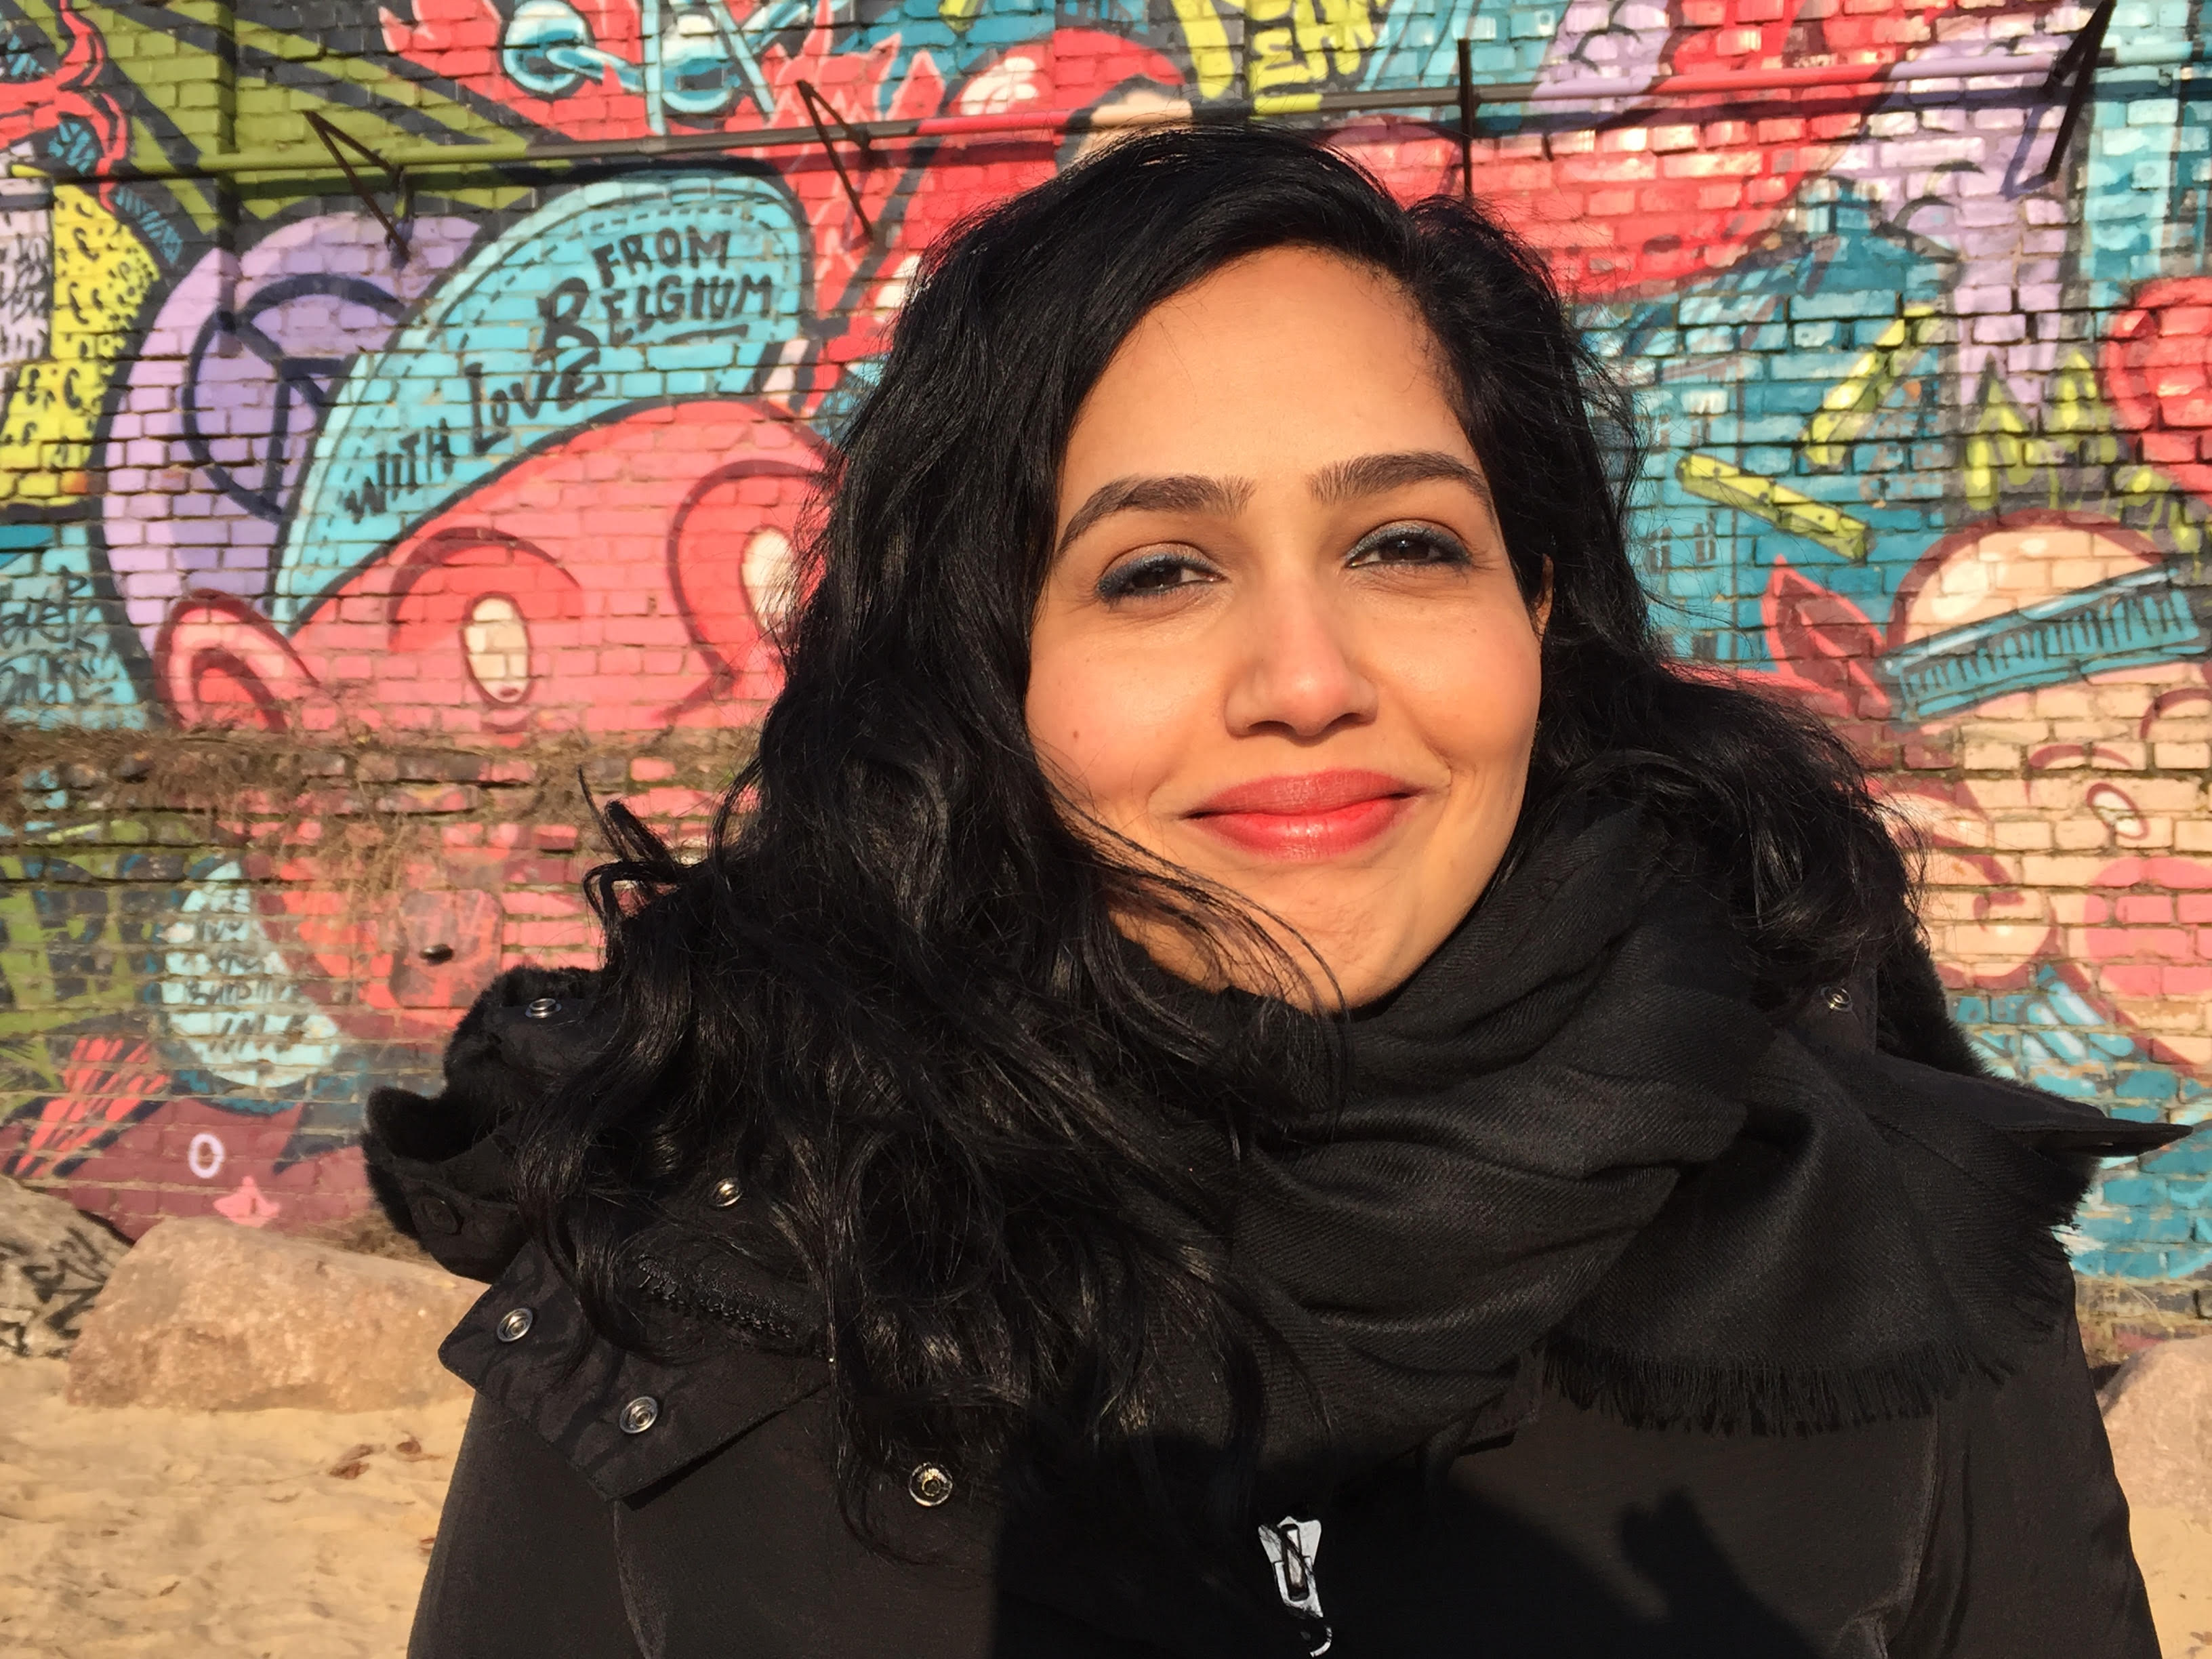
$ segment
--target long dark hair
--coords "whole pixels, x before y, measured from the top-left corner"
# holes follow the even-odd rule
[[[619,809],[607,815],[618,854],[588,884],[605,930],[613,1037],[599,1060],[551,1098],[526,1138],[526,1206],[594,1309],[618,1316],[624,1214],[679,1201],[726,1170],[764,1204],[791,1267],[821,1306],[846,1492],[919,1451],[980,1464],[1043,1424],[1068,1445],[1102,1442],[1152,1420],[1159,1344],[1197,1345],[1243,1400],[1252,1361],[1206,1242],[1218,1193],[1190,1174],[1187,1130],[1198,1125],[1227,1158],[1315,1104],[1326,1066],[1269,1065],[1311,1020],[1259,1023],[1237,1040],[1198,1030],[1137,963],[1114,917],[1142,904],[1219,939],[1246,925],[1217,894],[1072,830],[1025,732],[1030,621],[1047,573],[1060,458],[1080,403],[1147,310],[1238,257],[1285,244],[1329,251],[1389,275],[1414,299],[1444,353],[1459,416],[1493,486],[1504,538],[1524,595],[1551,592],[1537,748],[1522,828],[1593,787],[1642,801],[1681,860],[1727,896],[1765,997],[1780,1006],[1884,955],[1910,932],[1907,872],[1850,757],[1820,724],[1757,694],[1672,666],[1656,640],[1625,538],[1637,459],[1632,403],[1587,353],[1539,261],[1482,211],[1444,198],[1403,208],[1353,163],[1291,135],[1217,128],[1132,138],[972,221],[924,261],[878,382],[845,431],[786,649],[786,682],[701,859],[684,865]]]

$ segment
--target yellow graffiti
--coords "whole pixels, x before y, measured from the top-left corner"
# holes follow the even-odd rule
[[[2108,487],[2126,496],[2166,486],[2139,478],[2138,471],[2121,465],[2124,452],[2112,411],[2103,397],[2095,367],[2084,349],[2072,346],[2053,368],[2039,413],[2022,410],[1993,368],[1984,377],[1964,447],[1964,490],[1971,502],[1983,511],[1994,510],[2004,496],[2018,506],[2017,491],[2037,489],[2053,509],[2110,510],[2081,486],[2083,477],[2110,480]],[[2173,545],[2195,544],[2194,527],[2175,529]]]
[[[1869,525],[1832,505],[1816,501],[1773,479],[1747,471],[1711,455],[1693,453],[1684,456],[1676,466],[1676,478],[1689,494],[1755,516],[1790,534],[1803,537],[1853,562],[1864,562],[1870,550],[1873,531]]]
[[[134,1003],[133,989],[122,969],[127,960],[110,916],[104,884],[119,880],[123,857],[72,849],[72,857],[0,855],[0,988],[10,994],[0,1002],[0,1049],[14,1050],[4,1058],[46,1070],[42,1044],[24,1042],[53,1026],[98,1014],[122,1013]],[[58,883],[85,896],[94,908],[52,908],[45,903]],[[112,827],[126,831],[145,827],[118,823]]]
[[[2096,369],[2085,351],[2075,346],[2058,363],[2053,374],[2044,422],[2044,433],[2073,447],[2076,453],[2070,458],[2076,465],[2115,465],[2123,453],[2111,411],[2101,394]]]
[[[1200,97],[1212,100],[1226,94],[1237,78],[1237,64],[1223,21],[1210,0],[1173,0],[1174,9],[1183,33]]]
[[[2022,487],[2032,482],[2039,456],[2033,453],[2029,422],[1993,369],[1985,374],[1973,428],[1966,439],[1962,486],[1967,500],[1977,510],[1986,513],[1996,511],[2004,486]]]
[[[1223,0],[1243,14],[1245,52],[1242,70],[1247,92],[1262,113],[1286,113],[1315,107],[1319,90],[1330,78],[1355,76],[1376,40],[1375,10],[1370,0]],[[1173,0],[1201,99],[1225,96],[1237,80],[1239,66],[1223,14],[1212,0]]]
[[[1933,343],[1937,329],[1932,305],[1908,305],[1843,380],[1832,386],[1801,435],[1802,451],[1808,465],[1824,470],[1841,469],[1849,459],[1849,446],[1863,434],[1924,349]]]
[[[89,495],[93,439],[110,380],[131,344],[131,329],[157,274],[156,262],[137,238],[102,206],[93,191],[74,186],[55,186],[51,211],[52,296],[46,353],[21,365],[0,418],[0,500],[46,501]]]
[[[982,0],[939,0],[939,16],[957,33],[963,33],[974,23],[981,11]]]

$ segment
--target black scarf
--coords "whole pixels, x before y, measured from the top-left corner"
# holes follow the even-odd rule
[[[1297,1456],[1325,1443],[1339,1472],[1444,1436],[1446,1453],[1495,1422],[1539,1352],[1555,1386],[1639,1425],[1807,1432],[1929,1410],[1970,1376],[2002,1376],[2069,1309],[2071,1277],[2052,1232],[2079,1201],[2085,1165],[2039,1151],[2037,1135],[2105,1124],[2100,1114],[2004,1083],[1947,1073],[1874,1052],[1823,1049],[1755,1005],[1723,905],[1692,884],[1668,876],[1635,814],[1620,811],[1545,837],[1388,1004],[1351,1020],[1349,1097],[1326,1130],[1297,1150],[1246,1161],[1231,1259],[1306,1381],[1272,1389],[1270,1450]]]

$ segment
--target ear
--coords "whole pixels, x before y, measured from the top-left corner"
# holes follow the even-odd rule
[[[277,629],[246,602],[230,595],[202,592],[178,601],[156,638],[154,657],[156,682],[173,717],[184,727],[255,728],[270,732],[329,726],[336,712],[315,680]]]

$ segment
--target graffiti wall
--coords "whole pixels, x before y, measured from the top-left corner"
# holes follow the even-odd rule
[[[136,1231],[171,1212],[307,1228],[360,1208],[359,1109],[372,1082],[420,1079],[471,993],[504,963],[590,959],[575,894],[587,786],[683,830],[706,813],[777,680],[769,646],[810,478],[868,374],[922,248],[966,210],[1048,176],[1146,112],[1212,109],[1316,126],[1407,197],[1471,189],[1547,253],[1599,349],[1640,392],[1651,435],[1638,557],[1682,656],[1768,683],[1836,721],[1930,847],[1926,919],[1960,1013],[1990,1066],[2129,1115],[2194,1121],[2212,1110],[2211,260],[2199,9],[2126,0],[2099,10],[2039,0],[0,0],[0,705],[13,776],[0,842],[0,1163]],[[2212,1274],[2212,1155],[2185,1146],[2106,1178],[2075,1240],[2086,1271],[2153,1279]],[[795,130],[806,142],[651,157],[669,141]],[[1461,51],[1476,85],[1520,88],[1457,129]],[[519,153],[559,142],[596,143],[590,159]],[[860,143],[843,123],[919,123]]]

